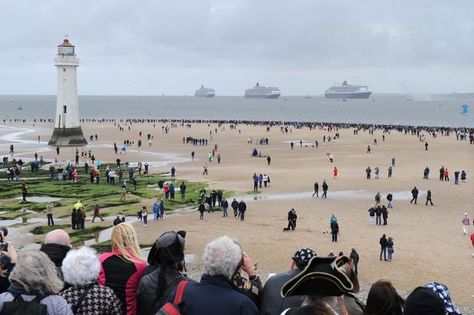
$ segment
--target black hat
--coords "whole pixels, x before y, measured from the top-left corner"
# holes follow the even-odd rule
[[[317,256],[312,258],[304,270],[284,284],[281,290],[281,296],[284,297],[298,295],[336,296],[340,296],[348,292],[359,292],[359,284],[356,276],[350,264],[350,260],[347,256],[329,257],[321,257]]]
[[[404,308],[404,315],[445,315],[445,309],[443,301],[437,294],[430,289],[425,287],[418,287],[409,295],[405,301]]]
[[[184,252],[185,240],[182,235],[186,235],[184,231],[180,231],[177,233],[173,231],[163,233],[157,240],[156,240],[149,253],[147,260],[150,265],[158,265],[164,263],[169,263],[178,262],[184,260]]]

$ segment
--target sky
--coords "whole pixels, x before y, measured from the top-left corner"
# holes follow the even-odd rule
[[[251,87],[258,81],[262,85],[279,87],[284,95],[319,95],[332,85],[346,80],[350,83],[368,85],[374,93],[398,93],[419,94],[465,92],[474,92],[474,0],[447,1],[443,0],[291,0],[7,0],[1,0],[0,8],[0,94],[56,94],[56,73],[54,63],[57,47],[66,35],[75,46],[80,63],[78,71],[78,89],[80,95],[190,95],[203,84],[215,89],[217,95],[243,95],[245,89]]]

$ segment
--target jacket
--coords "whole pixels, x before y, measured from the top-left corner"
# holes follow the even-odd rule
[[[156,292],[158,283],[158,269],[142,277],[141,279],[136,293],[137,297],[138,313],[139,315],[154,314],[166,303],[171,293],[175,291],[180,281],[186,279],[181,273],[174,268],[168,267],[165,272],[165,288],[164,294],[160,297],[156,296]]]
[[[122,258],[119,251],[100,254],[99,258],[101,265],[101,269],[99,275],[99,284],[110,287],[122,303],[122,310],[123,314],[131,315],[135,315],[137,310],[137,305],[136,292],[140,280],[147,265],[145,261],[139,260],[135,262],[129,262]]]
[[[185,314],[190,315],[258,315],[259,312],[255,304],[247,297],[243,294],[237,291],[233,286],[230,281],[223,276],[211,276],[204,274],[199,283],[195,282],[190,282],[184,292],[182,301],[184,302]]]
[[[281,288],[286,282],[298,274],[301,271],[298,269],[293,269],[288,272],[277,274],[269,278],[265,284],[262,295],[261,299],[260,308],[261,315],[267,315],[280,314],[284,310],[288,308],[300,306],[304,300],[304,296],[292,296],[284,298],[280,295]]]
[[[64,298],[60,296],[56,295],[50,295],[40,300],[40,304],[43,304],[47,306],[48,315],[74,315],[70,307]],[[4,293],[0,294],[0,311],[1,311],[5,302],[13,301],[14,297],[9,291]],[[34,299],[35,295],[26,295],[22,294],[23,301],[30,301]]]
[[[83,286],[71,287],[61,292],[59,295],[63,297],[72,308],[78,305],[75,315],[93,315],[97,314],[106,315],[121,315],[122,308],[120,301],[111,288],[104,286],[99,286],[97,283],[90,286]],[[85,294],[79,306],[78,304],[81,297],[85,292]]]

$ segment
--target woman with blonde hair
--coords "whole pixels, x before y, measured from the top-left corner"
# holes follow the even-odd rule
[[[137,311],[137,304],[136,293],[139,283],[147,264],[140,256],[140,250],[136,233],[134,228],[129,224],[124,222],[114,227],[111,238],[111,252],[102,254],[99,258],[101,265],[101,269],[99,275],[99,283],[112,288],[117,296],[120,300],[122,305],[122,314],[135,315]]]
[[[63,288],[63,281],[59,278],[56,267],[46,254],[38,250],[32,250],[21,253],[18,257],[17,262],[9,277],[11,284],[7,292],[0,294],[0,312],[3,314],[8,314],[20,309],[18,307],[25,306],[20,301],[30,302],[34,300],[40,303],[39,307],[43,313],[46,309],[48,315],[73,315],[72,311],[65,299],[58,295],[59,291]]]

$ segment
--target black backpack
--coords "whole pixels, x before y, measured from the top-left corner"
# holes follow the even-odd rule
[[[1,310],[0,315],[26,315],[24,314],[33,315],[47,315],[48,313],[46,305],[40,303],[36,296],[32,301],[25,301],[20,294],[15,297],[13,301],[3,303],[2,312]]]

